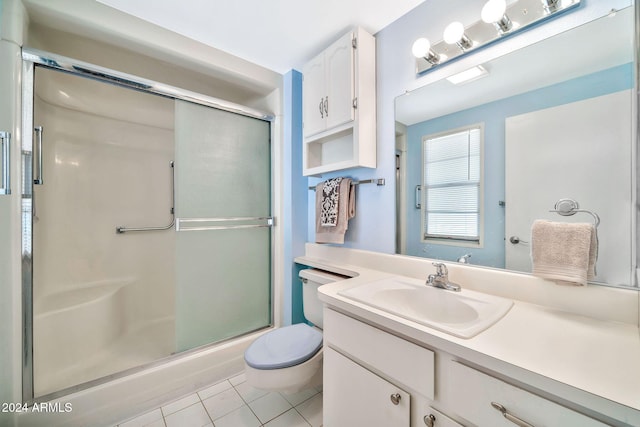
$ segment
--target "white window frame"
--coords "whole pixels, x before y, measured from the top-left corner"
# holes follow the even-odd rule
[[[426,135],[422,137],[421,148],[422,159],[421,166],[421,183],[420,187],[421,199],[421,225],[420,234],[421,242],[433,244],[449,245],[463,247],[483,248],[484,238],[484,133],[485,135],[484,123],[473,124],[432,134]],[[479,179],[478,198],[478,239],[459,238],[454,236],[427,236],[426,232],[427,228],[426,220],[427,198],[426,176],[425,166],[426,160],[425,143],[429,140],[467,131],[473,129],[479,129],[480,133]]]

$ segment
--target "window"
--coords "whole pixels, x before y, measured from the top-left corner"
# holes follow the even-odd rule
[[[422,204],[423,232],[424,239],[442,239],[480,243],[480,210],[482,125],[475,126],[436,135],[423,137],[423,193],[424,199]]]

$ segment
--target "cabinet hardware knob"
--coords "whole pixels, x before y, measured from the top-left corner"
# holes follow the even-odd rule
[[[520,427],[534,427],[534,426],[509,413],[504,406],[500,404],[495,402],[491,402],[491,406],[495,409],[502,413],[503,417],[514,424]]]
[[[393,394],[390,397],[391,402],[395,405],[397,405],[400,403],[401,399],[401,395],[397,393]]]
[[[430,415],[425,415],[423,419],[424,422],[427,427],[435,427],[435,425],[436,417],[432,414],[428,414]]]

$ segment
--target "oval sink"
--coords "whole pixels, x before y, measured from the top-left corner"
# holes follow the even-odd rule
[[[495,323],[507,313],[513,304],[511,300],[463,289],[461,292],[454,292],[425,285],[421,280],[398,276],[360,285],[338,293],[340,295],[412,321],[443,331],[462,338],[471,338]]]

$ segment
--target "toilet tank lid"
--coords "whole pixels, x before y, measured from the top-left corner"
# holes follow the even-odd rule
[[[296,324],[273,330],[256,339],[245,352],[244,358],[247,364],[252,367],[258,369],[279,369],[294,366],[304,362],[310,359],[319,351],[322,346],[322,333],[307,324]]]
[[[299,277],[307,279],[316,283],[323,284],[331,283],[337,281],[347,279],[348,277],[335,273],[331,273],[326,271],[312,268],[308,269],[304,269],[299,272]]]

